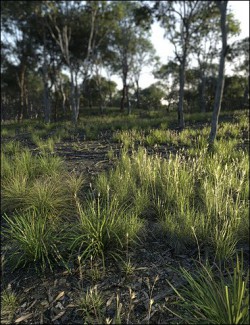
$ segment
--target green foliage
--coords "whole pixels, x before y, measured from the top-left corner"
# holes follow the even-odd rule
[[[11,290],[11,288],[6,288],[8,289],[2,290],[1,295],[1,323],[4,324],[10,324],[13,322],[13,318],[16,310],[18,308],[19,302],[19,298],[16,293]]]
[[[248,286],[249,278],[249,271],[245,275],[243,261],[243,253],[241,257],[242,258],[236,257],[236,263],[233,269],[233,273],[229,269],[222,273],[222,269],[214,270],[210,265],[197,264],[195,272],[192,274],[182,267],[180,270],[180,274],[187,283],[187,284],[178,290],[167,280],[167,281],[181,299],[177,302],[183,313],[173,311],[184,323],[195,324],[249,324],[249,318],[248,308],[249,304],[249,290]]]
[[[34,209],[29,209],[24,212],[16,213],[12,216],[4,215],[3,217],[6,223],[4,230],[4,235],[11,245],[9,253],[10,255],[10,264],[14,269],[27,264],[28,263],[33,263],[39,269],[45,270],[48,265],[52,269],[55,263],[62,263],[62,257],[59,252],[58,248],[62,241],[63,243],[62,230],[63,229],[55,228],[52,222],[50,222],[50,215],[42,214],[38,211]]]
[[[165,91],[164,91],[160,88],[156,86],[158,85],[153,84],[147,88],[143,89],[140,93],[141,106],[145,108],[146,109],[154,109],[152,110],[160,109],[162,106],[161,101],[166,95]]]
[[[71,246],[74,251],[77,250],[82,258],[91,258],[101,257],[104,265],[104,259],[107,254],[115,258],[121,254],[121,250],[125,247],[128,237],[130,242],[134,242],[138,237],[139,232],[142,227],[142,222],[139,220],[137,215],[130,213],[120,206],[116,197],[109,198],[109,195],[106,199],[102,200],[98,197],[97,199],[90,199],[85,202],[84,207],[77,201],[77,205],[79,217],[74,226],[71,230],[69,235],[72,243]]]
[[[177,249],[187,247],[191,245],[196,245],[196,240],[191,230],[193,227],[200,242],[212,248],[218,260],[228,259],[234,254],[238,241],[246,243],[249,223],[247,218],[248,204],[248,157],[243,150],[232,150],[236,143],[232,142],[232,147],[228,146],[228,142],[217,141],[215,152],[211,155],[205,147],[195,151],[189,159],[182,149],[174,155],[170,154],[167,160],[157,155],[149,156],[143,148],[133,150],[130,156],[125,149],[122,153],[115,169],[107,174],[98,176],[96,184],[97,189],[105,198],[107,188],[116,196],[120,204],[129,206],[133,210],[145,217],[157,217],[163,231],[167,236],[169,244]]]
[[[88,289],[86,293],[81,293],[79,297],[77,302],[78,308],[81,312],[85,320],[91,323],[95,322],[99,323],[103,323],[104,313],[104,309],[105,305],[103,296],[102,295],[98,290],[97,286],[94,287],[89,289]]]
[[[207,150],[207,139],[209,132],[209,127],[194,129],[191,125],[182,132],[169,129],[154,127],[170,123],[172,116],[163,119],[160,112],[149,112],[143,118],[135,115],[125,117],[107,116],[102,119],[94,117],[80,123],[74,135],[80,145],[83,129],[89,137],[88,125],[97,133],[104,128],[113,124],[113,131],[119,127],[124,131],[115,132],[113,138],[122,143],[124,147],[116,158],[112,151],[107,155],[115,161],[115,168],[97,176],[92,185],[93,193],[99,193],[98,198],[89,197],[87,191],[85,199],[82,192],[84,181],[83,177],[67,173],[62,159],[46,150],[41,150],[42,146],[47,145],[47,141],[41,140],[40,153],[36,150],[30,150],[18,141],[11,141],[3,144],[1,153],[2,213],[8,216],[8,224],[14,227],[11,223],[12,218],[19,225],[24,218],[24,224],[28,224],[27,211],[33,211],[49,219],[48,223],[53,229],[62,228],[65,239],[66,251],[72,250],[73,255],[76,253],[84,259],[99,256],[103,261],[108,254],[119,259],[127,246],[127,235],[130,243],[139,238],[145,219],[157,220],[168,244],[178,250],[196,246],[198,241],[202,246],[212,251],[216,260],[227,260],[234,254],[237,247],[246,245],[249,237],[248,203],[249,191],[249,158],[242,140],[242,135],[246,135],[248,128],[248,121],[246,113],[232,114],[233,123],[221,122],[218,132],[218,137],[212,152]],[[24,125],[24,129],[35,127],[42,131],[54,132],[50,142],[55,144],[55,138],[62,138],[62,129],[70,134],[72,127],[68,122],[64,126],[36,124],[32,126]],[[143,146],[154,146],[153,150],[160,148],[163,155],[149,153]],[[201,114],[196,114],[193,119],[200,122]],[[45,259],[38,257],[37,263],[45,264]],[[20,252],[21,259],[24,263],[24,256]],[[74,224],[73,228],[68,226],[69,222]],[[42,228],[42,222],[36,226]],[[191,121],[191,115],[187,118]]]

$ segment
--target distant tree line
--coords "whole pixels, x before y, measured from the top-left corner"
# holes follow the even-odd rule
[[[218,117],[220,109],[239,109],[248,107],[249,91],[249,37],[228,45],[230,37],[238,34],[240,30],[239,23],[227,9],[228,1],[108,1],[1,1],[1,95],[1,110],[2,120],[11,119],[42,118],[46,123],[70,118],[75,125],[83,108],[98,107],[102,115],[108,107],[119,106],[121,111],[129,113],[134,109],[156,109],[164,107],[168,110],[176,110],[180,129],[185,126],[184,112],[207,111],[215,110]],[[164,29],[166,37],[174,48],[173,58],[166,57],[167,64],[161,63],[150,40],[151,25],[157,20]],[[142,70],[145,65],[150,65],[155,76],[160,81],[145,89],[141,89],[140,84]],[[116,83],[110,79],[114,74],[119,75],[122,82],[122,89],[118,92]],[[225,75],[225,61],[230,62],[231,75]]]

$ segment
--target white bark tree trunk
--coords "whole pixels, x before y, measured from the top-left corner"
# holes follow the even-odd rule
[[[221,16],[220,21],[222,36],[222,48],[220,58],[219,71],[216,90],[214,106],[212,118],[211,129],[209,137],[209,145],[213,145],[217,133],[219,116],[221,107],[221,103],[223,94],[224,86],[224,78],[225,60],[227,52],[227,26],[226,21],[227,7],[228,1],[218,1],[220,2],[216,2],[216,3],[220,10]]]

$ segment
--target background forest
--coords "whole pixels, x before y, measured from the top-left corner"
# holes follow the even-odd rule
[[[1,1],[2,18],[1,23],[2,36],[1,41],[2,53],[1,77],[2,107],[2,120],[10,119],[37,118],[42,119],[46,122],[71,119],[75,121],[86,112],[97,107],[100,113],[119,107],[121,111],[130,112],[139,109],[165,109],[169,111],[175,110],[179,103],[187,113],[211,111],[213,109],[221,46],[220,12],[218,7],[206,1],[182,2],[156,2],[146,3],[139,1],[121,2],[123,1],[58,1]],[[249,82],[248,70],[249,54],[249,38],[238,41],[230,45],[226,58],[230,61],[231,75],[225,77],[225,86],[222,106],[222,110],[242,109],[248,106]],[[174,57],[166,64],[161,64],[149,39],[151,25],[156,18],[165,30],[166,36],[175,47]],[[145,89],[140,88],[141,71],[144,65],[150,65],[159,81]],[[228,38],[239,33],[240,25],[231,12],[227,14]],[[111,78],[114,74],[119,75],[122,81],[122,89],[118,90],[115,83]]]

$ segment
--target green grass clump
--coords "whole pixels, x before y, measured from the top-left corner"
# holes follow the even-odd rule
[[[67,172],[62,159],[54,155],[47,153],[36,155],[33,154],[25,148],[10,155],[4,152],[1,152],[2,163],[1,168],[1,183],[2,187],[1,206],[2,213],[10,213],[16,210],[24,210],[30,208],[36,209],[41,213],[54,215],[54,217],[62,215],[66,216],[72,214],[76,209],[74,196],[80,191],[83,183],[83,178]]]
[[[19,305],[19,298],[16,293],[9,288],[6,289],[1,291],[1,323],[4,324],[12,324],[15,313]]]
[[[105,307],[105,301],[103,296],[101,292],[99,292],[97,286],[94,287],[89,289],[88,289],[86,293],[81,293],[76,303],[77,303],[78,309],[81,313],[85,320],[85,322],[92,323],[100,323],[98,324],[104,323]]]
[[[124,150],[114,170],[97,178],[96,186],[102,197],[105,197],[106,189],[110,188],[110,193],[116,195],[119,204],[124,205],[135,211],[143,217],[157,218],[170,245],[181,249],[197,243],[192,228],[199,241],[213,250],[217,259],[229,259],[234,253],[238,242],[247,243],[248,223],[247,219],[249,186],[248,156],[241,150],[237,152],[237,160],[236,154],[221,150],[211,155],[206,148],[196,153],[193,157],[187,158],[184,151],[180,151],[176,154],[164,159],[158,155],[149,156],[145,149],[139,147],[138,151],[133,150],[131,156]]]
[[[101,257],[104,265],[104,260],[106,255],[110,255],[115,259],[121,255],[121,252],[127,244],[129,237],[129,242],[134,242],[138,237],[139,232],[142,228],[143,223],[139,219],[137,215],[131,213],[119,205],[119,203],[115,197],[102,200],[98,197],[97,199],[90,199],[85,202],[83,207],[79,202],[77,204],[79,216],[70,233],[72,245],[71,246],[74,251],[78,251],[78,255],[84,258],[90,258]]]
[[[23,266],[30,263],[34,263],[36,267],[41,268],[43,271],[48,265],[52,269],[56,261],[60,263],[62,259],[58,247],[63,242],[62,229],[57,227],[52,223],[49,215],[41,214],[34,209],[29,209],[24,212],[15,213],[14,215],[10,216],[5,214],[3,217],[5,221],[4,232],[4,237],[10,245],[9,254],[9,263],[13,269]]]
[[[249,271],[245,275],[243,264],[243,253],[241,259],[237,256],[236,264],[233,268],[233,274],[230,269],[223,273],[222,273],[221,269],[214,270],[208,265],[198,264],[195,272],[190,273],[186,269],[182,268],[180,270],[180,274],[187,284],[177,291],[169,281],[168,282],[177,294],[179,298],[178,305],[182,309],[182,314],[174,312],[184,323],[195,324],[249,324],[249,314],[248,310],[249,304],[249,290],[248,286],[249,278]]]

